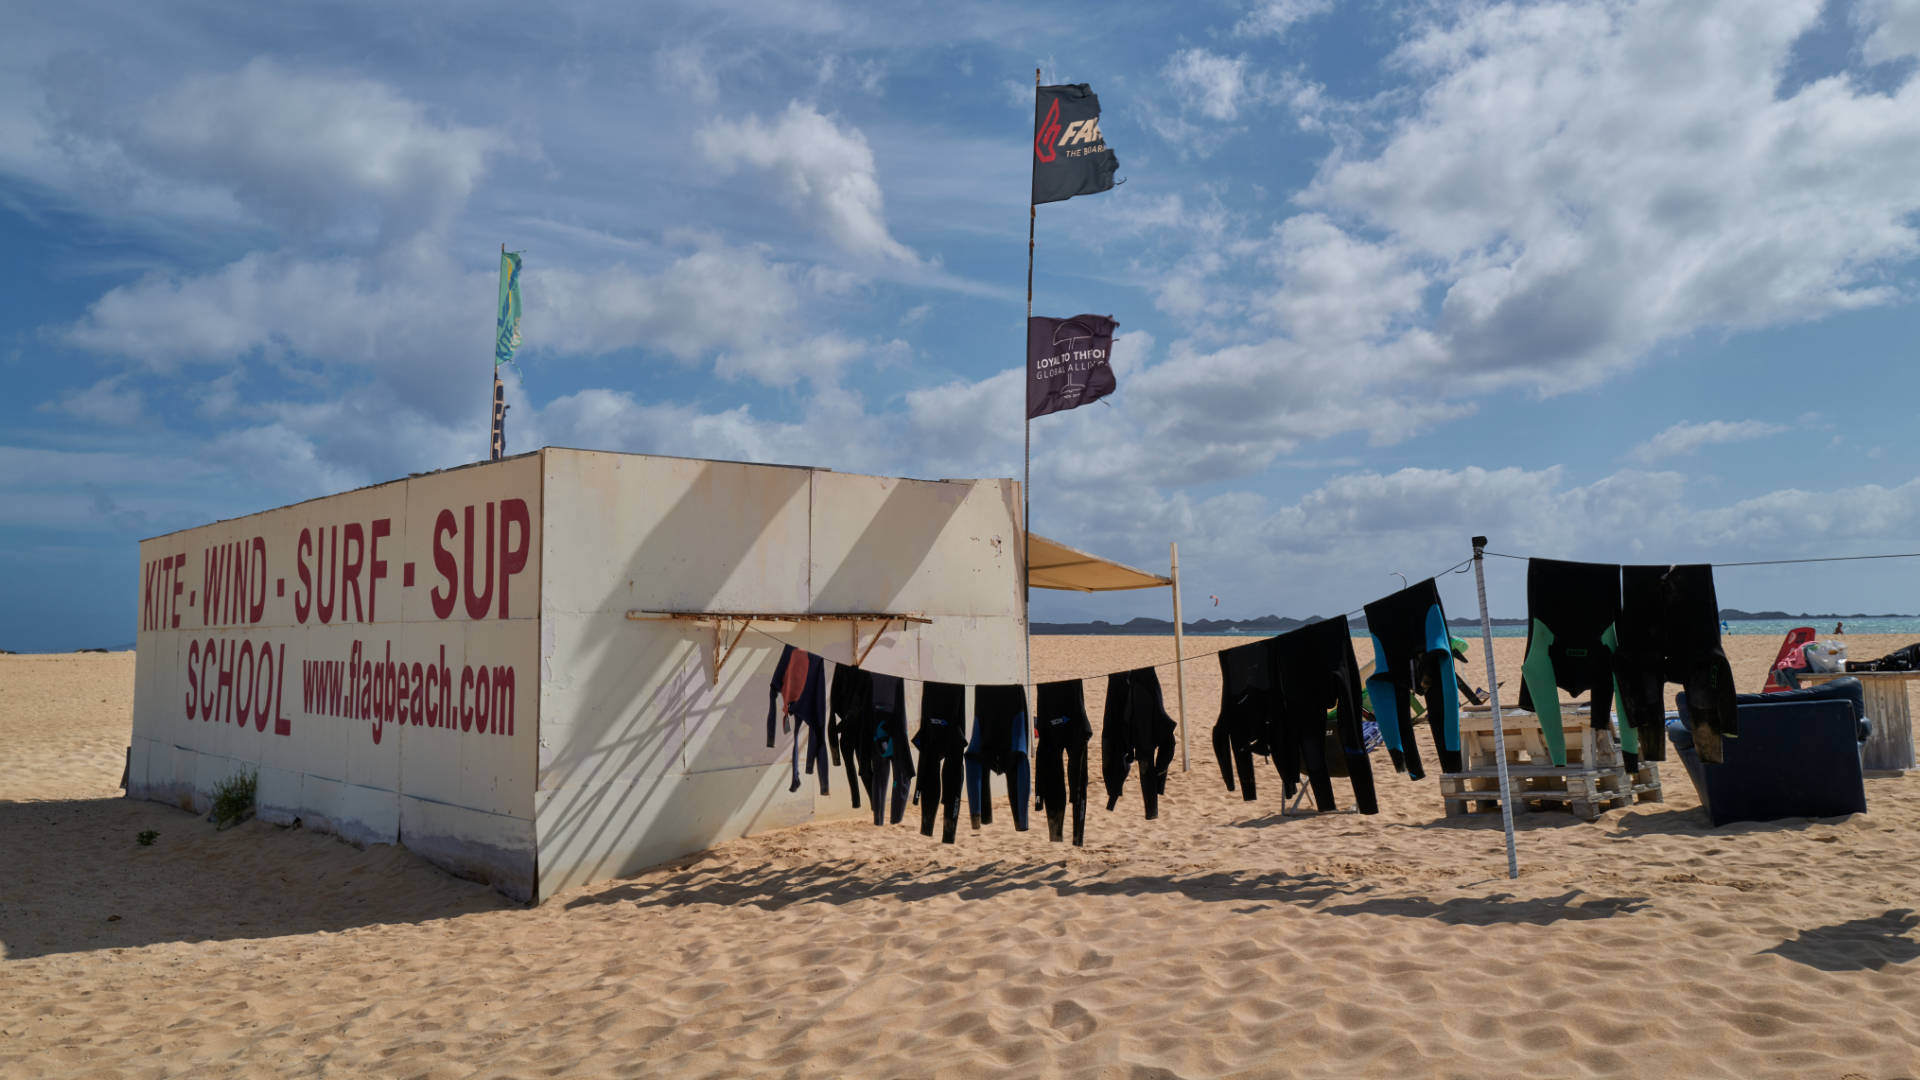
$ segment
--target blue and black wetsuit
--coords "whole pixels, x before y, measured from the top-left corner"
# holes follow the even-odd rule
[[[974,687],[974,727],[965,754],[965,775],[970,816],[973,828],[992,823],[990,777],[995,772],[1005,774],[1016,832],[1028,830],[1030,793],[1029,726],[1025,687],[1018,685],[997,684]]]
[[[1591,692],[1591,727],[1609,729],[1614,695],[1614,651],[1621,606],[1621,571],[1618,565],[1582,563],[1536,558],[1529,560],[1527,586],[1529,624],[1519,708],[1535,712],[1553,765],[1566,766],[1565,736],[1558,689],[1574,694]],[[1637,753],[1637,738],[1623,731],[1622,748]]]
[[[1338,709],[1334,731],[1343,755],[1358,811],[1365,814],[1377,813],[1378,809],[1360,709],[1361,687],[1347,619],[1343,615],[1308,625],[1268,640],[1280,696],[1279,723],[1275,749],[1287,797],[1296,790],[1303,764],[1319,810],[1325,812],[1336,808],[1326,756],[1328,710]]]
[[[1071,804],[1073,815],[1073,845],[1083,846],[1088,780],[1088,746],[1093,732],[1084,707],[1083,685],[1079,679],[1039,684],[1037,688],[1037,752],[1035,786],[1046,814],[1050,841],[1062,842],[1067,808]]]
[[[1424,696],[1428,722],[1443,772],[1461,772],[1458,699],[1450,634],[1435,581],[1430,578],[1369,604],[1364,609],[1375,655],[1375,672],[1366,680],[1366,690],[1394,767],[1406,771],[1412,780],[1421,780],[1425,776],[1416,744],[1412,715],[1412,694]]]
[[[870,720],[869,727],[872,733],[872,784],[870,790],[875,824],[900,823],[904,815],[915,771],[907,728],[904,680],[898,676],[871,673],[869,701]],[[889,785],[891,779],[891,799],[883,800],[882,793]],[[890,806],[890,818],[883,816],[883,802]]]
[[[1267,641],[1262,640],[1219,651],[1217,655],[1222,677],[1222,699],[1219,717],[1212,734],[1213,747],[1227,790],[1236,791],[1235,772],[1239,775],[1238,789],[1246,802],[1257,798],[1253,759],[1256,754],[1264,756],[1270,753],[1269,730],[1276,718],[1277,702],[1271,677],[1271,652]]]
[[[1138,763],[1146,819],[1157,819],[1159,798],[1164,789],[1175,746],[1176,724],[1165,711],[1158,675],[1152,666],[1109,675],[1101,732],[1103,781],[1108,794],[1107,810],[1112,811],[1123,793],[1125,781],[1134,763]]]
[[[1685,718],[1702,761],[1722,762],[1722,738],[1735,736],[1737,711],[1732,671],[1721,645],[1718,604],[1710,565],[1622,566],[1622,595],[1614,663],[1618,681],[1623,747],[1629,728],[1637,732],[1638,757],[1656,761],[1665,760],[1664,687],[1667,682],[1681,683],[1685,690]]]
[[[944,811],[942,842],[955,843],[959,805],[962,793],[966,744],[965,723],[965,686],[928,681],[923,688],[920,725],[912,741],[919,754],[917,769],[917,789],[921,802],[921,833],[931,837],[937,812]]]

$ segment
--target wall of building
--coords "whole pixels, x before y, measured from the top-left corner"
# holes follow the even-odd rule
[[[534,762],[539,726],[540,591],[543,542],[540,456],[527,456],[388,483],[143,541],[129,794],[204,812],[218,783],[242,771],[258,772],[257,813],[265,820],[333,831],[355,842],[399,842],[458,873],[488,881],[510,895],[530,899],[535,886]]]
[[[715,633],[687,621],[627,619],[627,612],[916,612],[933,620],[885,633],[865,661],[870,670],[956,682],[1022,681],[1026,662],[1019,582],[1017,486],[1005,480],[931,482],[851,475],[811,469],[559,450],[544,451],[547,526],[543,534],[540,737],[534,809],[539,848],[539,895],[622,874],[752,832],[850,814],[844,769],[834,774],[826,797],[806,775],[799,792],[789,792],[791,732],[766,747],[767,687],[781,644],[752,631],[742,638],[714,686]],[[856,646],[848,623],[772,623],[765,630],[836,662],[848,661]],[[859,643],[863,648],[879,627],[868,624]],[[909,683],[909,707],[917,710],[918,688]]]

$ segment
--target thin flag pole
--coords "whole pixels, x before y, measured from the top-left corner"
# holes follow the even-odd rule
[[[1483,555],[1487,537],[1477,536],[1472,538],[1473,560],[1486,661],[1500,796],[1509,878],[1518,878],[1512,803],[1513,793],[1509,776],[1498,682],[1495,671],[1494,648],[1484,582]]]
[[[1027,414],[1025,382],[1032,377],[1026,352],[1027,323],[1022,323],[1022,350],[1023,392],[1020,398],[1023,417],[1022,553],[1021,558],[1023,589],[1022,618],[1027,639],[1026,658],[1026,683],[1032,685],[1031,657],[1030,583],[1027,565],[1030,555],[1031,418]],[[1031,173],[1037,166],[1033,164],[1035,151],[1029,147],[1030,165],[1029,239],[1026,299],[1026,314],[1029,322],[1032,316],[1034,249],[1036,207],[1032,200]],[[1042,69],[1035,67],[1036,111]]]
[[[496,361],[493,370],[490,416],[490,461],[500,461],[504,453],[504,387],[498,373],[499,361],[496,353]],[[503,260],[506,252],[504,241],[501,245],[501,253]]]

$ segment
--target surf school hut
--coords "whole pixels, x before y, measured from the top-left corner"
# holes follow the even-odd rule
[[[1019,485],[1008,479],[922,481],[804,468],[549,448],[503,460],[411,477],[142,541],[130,794],[204,813],[218,784],[237,774],[256,773],[259,817],[334,832],[356,843],[400,843],[448,869],[534,901],[759,830],[851,814],[843,770],[823,797],[813,776],[790,792],[789,733],[766,746],[767,683],[783,642],[890,674],[963,683],[1020,682],[1028,663],[1020,577]]]

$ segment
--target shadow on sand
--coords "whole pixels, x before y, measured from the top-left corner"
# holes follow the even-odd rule
[[[103,799],[0,803],[0,851],[22,853],[5,859],[7,880],[0,887],[0,945],[7,960],[102,949],[133,948],[168,942],[224,941],[335,931],[380,924],[413,923],[522,906],[478,883],[457,879],[402,848],[383,844],[360,850],[334,836],[253,821],[221,832],[199,815],[144,800]],[[151,846],[141,846],[136,837],[148,829],[159,834]]]

